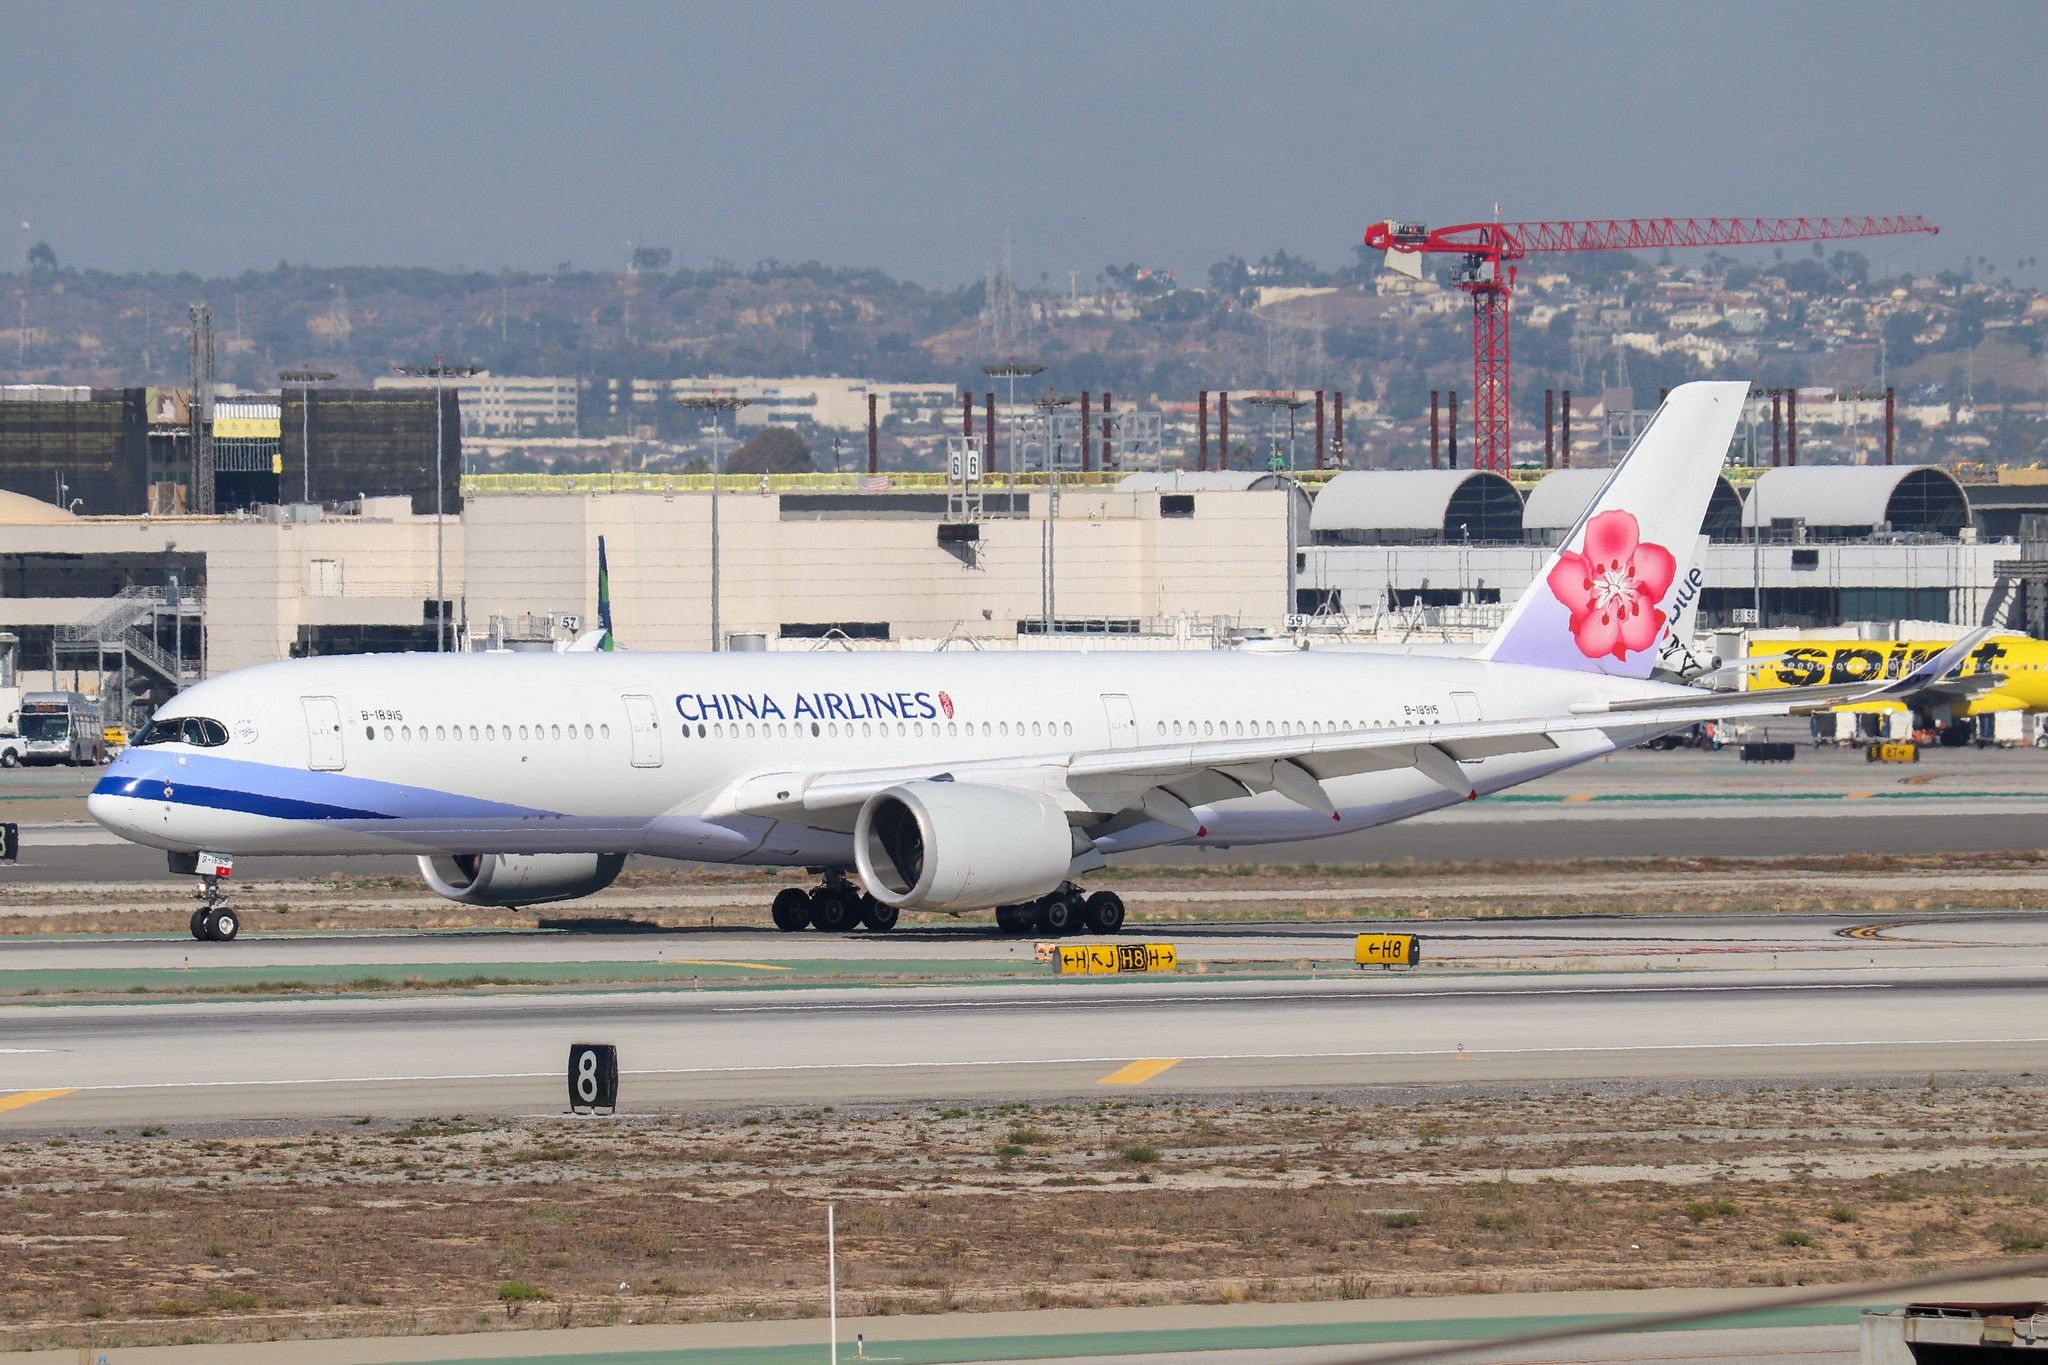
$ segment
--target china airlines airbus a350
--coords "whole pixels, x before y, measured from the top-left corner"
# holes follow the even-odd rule
[[[1913,689],[1953,667],[1973,638],[1893,683],[1715,694],[1649,678],[1657,647],[1683,592],[1673,547],[1693,547],[1747,390],[1743,383],[1694,383],[1675,390],[1488,645],[1469,658],[1310,651],[1163,653],[510,653],[334,657],[262,665],[201,683],[173,699],[114,764],[88,800],[92,817],[122,837],[169,851],[171,870],[203,877],[194,937],[232,940],[238,924],[219,887],[235,855],[416,853],[428,887],[468,905],[520,907],[590,895],[612,883],[627,856],[823,869],[822,884],[778,893],[772,915],[783,930],[892,929],[901,910],[990,911],[1008,932],[1118,932],[1124,908],[1113,892],[1084,893],[1075,881],[1120,852],[1168,844],[1246,845],[1303,839],[1380,825],[1492,793],[1708,718],[1780,715]]]

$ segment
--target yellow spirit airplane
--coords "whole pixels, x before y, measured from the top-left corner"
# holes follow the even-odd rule
[[[2048,712],[2048,643],[2022,635],[1998,635],[1983,640],[1957,667],[1904,697],[1836,707],[1842,711],[1874,713],[1906,710],[1938,727],[1965,719],[2002,712]],[[1860,682],[1876,683],[1909,675],[1918,665],[1935,657],[1953,642],[1783,639],[1755,638],[1749,644],[1751,690]]]

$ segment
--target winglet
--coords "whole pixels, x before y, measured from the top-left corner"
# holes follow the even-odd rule
[[[1897,680],[1875,689],[1858,700],[1882,697],[1906,697],[1938,683],[1967,659],[1985,639],[1999,632],[1996,627],[1978,627]]]

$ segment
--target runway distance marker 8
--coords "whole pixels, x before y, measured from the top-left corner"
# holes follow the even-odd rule
[[[616,1111],[619,1071],[617,1047],[610,1044],[574,1043],[570,1046],[568,1060],[568,1083],[571,1112]]]

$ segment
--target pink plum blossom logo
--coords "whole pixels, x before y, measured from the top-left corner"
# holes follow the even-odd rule
[[[1565,551],[1548,575],[1549,588],[1569,612],[1569,628],[1578,649],[1588,658],[1612,657],[1625,661],[1629,652],[1651,649],[1662,632],[1667,617],[1658,604],[1675,579],[1676,558],[1664,547],[1642,541],[1636,516],[1618,508],[1600,513],[1590,520],[1579,552]]]

